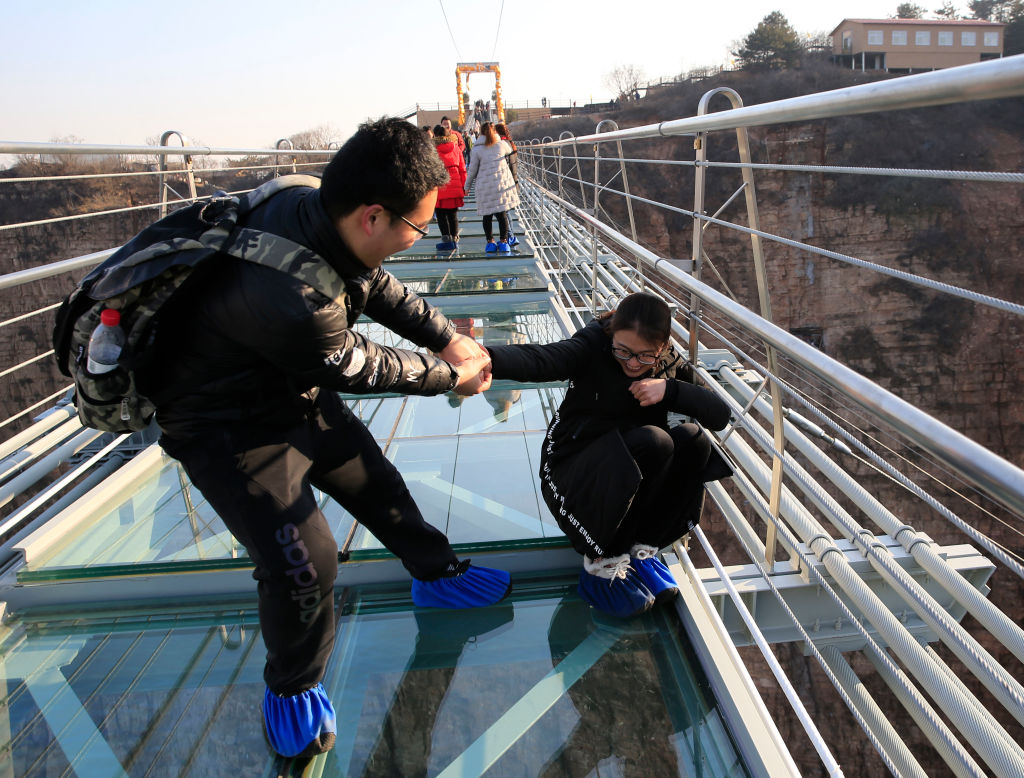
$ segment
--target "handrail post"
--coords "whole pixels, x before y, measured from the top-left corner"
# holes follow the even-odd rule
[[[779,521],[783,466],[782,456],[785,446],[781,389],[776,378],[779,374],[777,352],[773,346],[764,342],[770,378],[769,384],[774,415],[773,432],[775,452],[772,459],[772,478],[769,499],[769,510],[774,520]],[[749,226],[754,230],[760,230],[758,212],[749,145],[749,137],[745,127],[736,127],[737,145],[740,160],[745,166],[741,168]],[[766,321],[772,321],[770,297],[760,236],[751,233],[751,241],[761,314]],[[696,216],[703,214],[705,180],[707,133],[699,133],[695,142],[697,162],[695,181],[699,181],[694,210]],[[700,100],[697,115],[706,115],[710,100],[720,93],[729,99],[734,109],[743,108],[742,99],[736,91],[726,86],[707,91]],[[695,217],[693,246],[694,274],[698,280],[702,257],[703,222]],[[773,565],[777,542],[777,531],[773,523],[769,523],[766,537],[765,560],[770,569]],[[691,360],[696,356],[696,327],[699,310],[691,306],[690,349]]]
[[[293,142],[287,138],[282,138],[277,141],[275,145],[275,149],[281,149],[283,144],[287,143],[287,149],[294,150]],[[275,155],[275,178],[280,177],[279,166],[279,155]],[[296,157],[292,154],[292,173],[296,173],[297,171],[296,163],[297,161]]]
[[[617,152],[620,165],[620,172],[622,179],[627,211],[630,225],[630,236],[634,242],[638,242],[638,237],[632,204],[632,200],[628,180],[628,176],[621,141],[616,139]],[[606,127],[611,131],[616,131],[620,128],[613,119],[605,119],[598,123],[595,133],[599,134],[603,131],[601,127]],[[641,263],[637,262],[637,267],[640,279],[640,286],[643,290],[646,285]]]
[[[638,239],[629,186],[627,170],[622,147],[621,140],[616,140],[616,145],[620,167],[620,171],[623,183],[623,188],[626,200],[626,204],[630,226],[630,236],[636,242]],[[607,125],[611,131],[617,131],[619,128],[616,122],[611,119],[605,119],[598,123],[595,133],[601,133],[603,126]]]
[[[160,172],[159,180],[160,196],[160,218],[167,216],[168,202],[166,182],[167,164],[167,155],[160,154],[158,168]],[[197,194],[193,164],[193,157],[187,153],[183,153],[184,164],[189,187],[190,197],[193,202],[197,199]],[[185,136],[175,130],[168,130],[161,135],[160,146],[168,146],[167,142],[172,135],[176,135],[179,139],[183,148],[188,145]]]
[[[598,284],[597,235],[596,227],[592,222],[589,227],[592,269],[591,314],[596,317],[598,310],[598,297],[597,288]],[[593,177],[594,181],[593,202],[593,209],[592,214],[595,220],[599,219],[599,204],[600,184],[599,175],[600,145],[597,141],[593,143],[594,166]],[[596,128],[595,132],[600,131]]]

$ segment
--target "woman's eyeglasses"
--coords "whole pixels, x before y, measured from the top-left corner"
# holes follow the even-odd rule
[[[611,349],[613,356],[622,361],[627,362],[631,359],[636,359],[637,362],[643,365],[652,365],[656,363],[660,355],[660,352],[647,352],[637,353],[618,345],[613,345]]]

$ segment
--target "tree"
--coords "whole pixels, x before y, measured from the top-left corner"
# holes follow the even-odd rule
[[[1024,0],[973,0],[967,5],[974,18],[999,22],[1006,25],[1004,29],[1003,54],[1007,56],[1024,53]]]
[[[775,11],[765,17],[751,33],[746,36],[739,47],[732,52],[741,68],[751,70],[782,70],[799,65],[803,49],[798,35],[781,12]]]
[[[801,44],[805,52],[809,55],[813,55],[830,54],[832,50],[833,40],[830,32],[826,30],[821,30],[814,32],[808,32],[804,34]]]
[[[905,2],[898,5],[896,9],[894,18],[903,19],[921,19],[926,12],[924,7],[909,2]]]
[[[637,94],[641,84],[646,79],[642,69],[634,65],[620,65],[605,75],[604,80],[605,85],[614,92],[619,100],[629,100]]]
[[[940,8],[934,10],[933,12],[937,18],[949,20],[956,20],[960,18],[956,8],[950,0],[946,0]]]
[[[973,16],[973,18],[1010,24],[1024,17],[1024,4],[1019,0],[972,0],[967,5]]]
[[[1002,4],[997,0],[971,0],[968,4],[969,9],[975,19],[987,20],[992,21],[996,6]]]
[[[289,139],[295,149],[312,150],[326,149],[333,140],[336,144],[339,137],[339,131],[330,125],[317,125],[319,126],[291,135]]]

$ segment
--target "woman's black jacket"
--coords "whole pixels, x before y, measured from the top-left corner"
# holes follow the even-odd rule
[[[541,457],[540,474],[545,498],[556,517],[565,504],[563,496],[572,494],[572,503],[586,511],[609,511],[625,513],[640,481],[638,469],[621,440],[621,431],[650,424],[667,429],[669,410],[688,415],[704,426],[716,430],[724,429],[730,417],[728,405],[710,390],[694,384],[692,368],[671,346],[645,378],[664,378],[667,382],[663,401],[643,408],[628,389],[636,379],[625,375],[618,360],[611,354],[611,340],[600,320],[594,320],[570,338],[550,344],[488,346],[494,378],[527,381],[569,380],[566,395],[548,429]]]

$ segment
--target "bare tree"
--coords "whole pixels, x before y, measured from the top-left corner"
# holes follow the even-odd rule
[[[333,141],[336,145],[339,141],[339,131],[332,126],[324,124],[295,134],[289,137],[294,148],[308,150],[326,149]]]
[[[336,148],[340,145],[340,133],[335,127],[325,124],[295,134],[289,137],[294,149],[311,150],[327,149],[331,147]],[[311,163],[315,162],[320,163],[329,161],[330,154],[323,157],[317,156],[303,157],[300,162]]]
[[[831,33],[825,29],[816,31],[804,33],[800,42],[801,46],[808,55],[830,54],[833,46],[833,41]]]
[[[932,12],[935,14],[936,18],[950,20],[958,20],[960,17],[958,12],[954,4],[950,0],[946,0],[940,7]]]
[[[642,69],[634,65],[620,65],[604,76],[604,84],[616,93],[617,98],[621,100],[629,100],[639,95],[639,87],[646,77]]]

